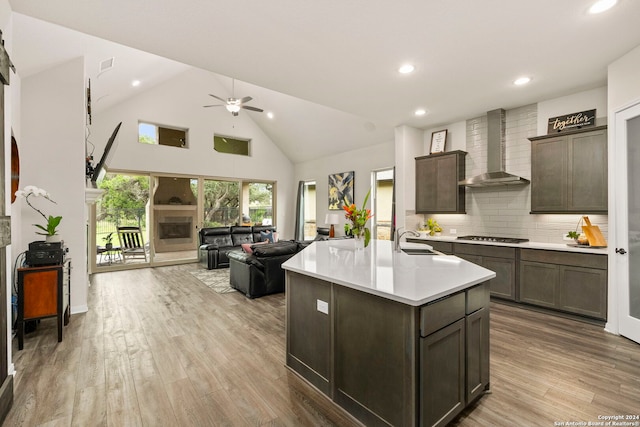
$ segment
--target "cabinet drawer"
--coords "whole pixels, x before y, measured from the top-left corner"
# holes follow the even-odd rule
[[[472,313],[484,307],[488,307],[490,299],[489,288],[488,284],[486,282],[476,286],[466,291],[466,314]]]
[[[452,254],[453,252],[453,243],[449,242],[429,241],[428,244],[430,245],[436,250],[446,254]]]
[[[516,249],[512,247],[494,246],[484,245],[468,244],[454,243],[454,254],[460,254],[477,255],[501,258],[515,259]]]
[[[465,291],[438,301],[423,307],[420,310],[420,334],[424,337],[456,321],[465,317],[466,295]]]
[[[528,249],[522,249],[520,255],[521,261],[528,261],[562,265],[567,265],[599,269],[607,269],[607,255],[591,254],[568,252]]]

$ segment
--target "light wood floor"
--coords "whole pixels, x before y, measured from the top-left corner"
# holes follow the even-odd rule
[[[284,298],[282,294],[250,300],[238,293],[216,294],[187,273],[193,264],[96,274],[89,292],[89,312],[72,316],[61,343],[57,343],[54,320],[43,320],[37,331],[26,336],[24,350],[18,352],[15,338],[13,348],[16,371],[14,404],[4,426],[136,426],[239,426],[252,425],[289,426],[352,426],[358,424],[284,367]],[[640,414],[640,345],[604,332],[600,327],[493,303],[491,317],[491,392],[452,424],[462,426],[553,426],[555,421],[598,421],[598,415]]]

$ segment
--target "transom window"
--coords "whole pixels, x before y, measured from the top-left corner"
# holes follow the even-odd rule
[[[244,139],[235,137],[231,137],[222,135],[214,135],[214,150],[218,152],[230,154],[234,154],[238,155],[249,156],[249,147],[250,139]]]
[[[163,145],[184,148],[188,148],[188,139],[187,141],[188,130],[183,128],[165,126],[143,122],[139,122],[139,143],[157,145]]]

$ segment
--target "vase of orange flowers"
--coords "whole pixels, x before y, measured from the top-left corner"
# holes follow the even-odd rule
[[[345,228],[345,234],[354,236],[356,244],[356,248],[363,248],[368,246],[370,242],[371,236],[370,230],[366,226],[367,222],[372,216],[370,209],[366,209],[366,205],[370,194],[370,189],[365,198],[361,209],[358,209],[355,204],[348,205],[344,205],[343,208],[345,212],[345,217],[349,222],[345,223],[344,230]]]

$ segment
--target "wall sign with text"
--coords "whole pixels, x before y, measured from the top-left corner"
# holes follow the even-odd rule
[[[596,109],[584,111],[556,117],[549,118],[548,123],[548,134],[556,133],[564,131],[578,129],[590,126],[595,126]]]

